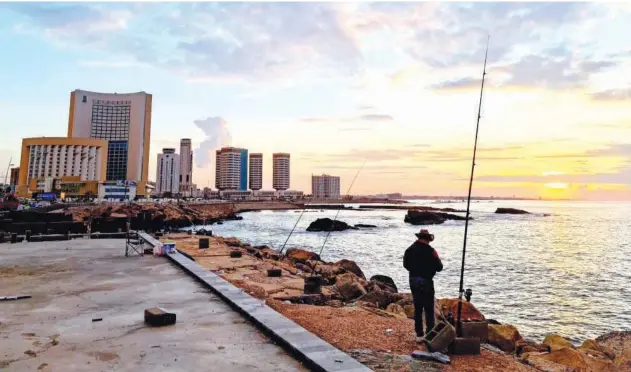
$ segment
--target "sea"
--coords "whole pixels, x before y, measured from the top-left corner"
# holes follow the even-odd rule
[[[576,343],[616,330],[631,330],[631,203],[613,202],[525,201],[495,201],[472,201],[464,275],[464,287],[472,290],[471,302],[488,318],[515,325],[524,337],[539,341],[548,334],[557,333]],[[336,219],[352,224],[372,224],[377,228],[332,232],[323,247],[327,233],[306,232],[308,225],[318,218],[334,218],[338,210],[306,210],[299,221],[301,210],[246,212],[241,221],[228,221],[221,225],[206,226],[216,235],[227,237],[232,236],[254,245],[268,245],[277,249],[282,247],[294,225],[298,222],[286,248],[297,247],[321,253],[322,259],[333,262],[346,257],[357,262],[367,277],[377,274],[392,276],[400,291],[409,291],[408,274],[401,264],[404,251],[416,239],[414,235],[421,227],[404,223],[405,210],[373,210],[341,210]],[[448,221],[440,225],[425,226],[436,236],[431,245],[438,251],[445,269],[435,276],[436,297],[441,298],[456,298],[458,293],[465,221]],[[419,205],[445,208],[466,209],[466,202],[423,201],[409,201],[410,206]],[[498,206],[522,209],[532,213],[525,215],[494,214]],[[346,204],[355,208],[359,205]]]

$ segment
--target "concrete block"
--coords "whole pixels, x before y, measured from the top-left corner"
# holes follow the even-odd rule
[[[200,238],[199,241],[199,249],[208,249],[209,247],[209,238]]]
[[[461,322],[461,329],[463,338],[478,338],[480,341],[480,343],[486,343],[488,340],[488,323],[485,321],[472,321],[470,322]]]
[[[322,281],[322,276],[316,275],[312,276],[310,276],[305,278],[304,283],[304,293],[307,294],[320,294],[321,292],[321,288],[323,280]]]
[[[281,277],[282,273],[281,269],[271,269],[267,270],[268,277]]]
[[[472,338],[456,338],[453,342],[450,347],[452,353],[456,355],[480,355],[480,340],[476,337]]]
[[[156,307],[153,308],[145,309],[144,314],[144,318],[145,322],[152,326],[163,326],[175,324],[176,320],[176,314],[167,312],[163,309]]]
[[[454,327],[450,324],[446,322],[438,321],[434,327],[426,336],[427,346],[430,351],[441,351],[446,350],[456,337],[456,331]]]

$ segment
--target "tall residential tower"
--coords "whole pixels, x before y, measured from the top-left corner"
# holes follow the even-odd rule
[[[288,190],[290,186],[290,154],[286,153],[273,153],[273,188],[277,190]]]
[[[79,90],[71,91],[70,100],[68,130],[68,138],[88,138],[108,140],[106,176],[106,180],[132,180],[138,183],[137,193],[141,195],[145,194],[148,175],[152,102],[152,95],[144,92],[130,93],[102,93]]]
[[[187,193],[192,192],[192,177],[193,155],[191,139],[185,139],[180,140],[180,170],[179,174],[180,192]]]
[[[249,188],[254,191],[262,190],[263,166],[263,153],[251,153],[249,156],[250,165],[249,163]]]
[[[180,164],[180,156],[176,154],[174,148],[164,148],[162,153],[157,154],[157,162],[156,166],[157,170],[156,179],[156,194],[161,195],[167,192],[173,194],[177,194],[180,190],[179,186]]]

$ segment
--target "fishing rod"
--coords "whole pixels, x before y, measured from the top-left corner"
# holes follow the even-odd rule
[[[312,194],[312,198],[307,203],[303,205],[303,207],[302,211],[285,241],[279,252],[281,255],[284,250],[286,245],[297,226],[303,215],[305,211],[307,206],[315,199],[313,195]],[[366,161],[366,159],[365,158],[362,164],[354,178],[348,190],[346,195],[348,196],[351,188],[355,181],[359,173],[363,167]],[[337,218],[340,209],[338,209],[338,213],[336,214],[335,218]],[[326,238],[329,239],[328,238],[328,234]],[[322,248],[323,250],[324,246],[324,244]],[[321,249],[320,253],[320,255],[322,251]],[[325,240],[325,245],[326,243],[326,239]]]
[[[468,195],[465,221],[465,225],[463,246],[461,268],[460,273],[459,298],[457,312],[457,319],[456,328],[458,337],[462,336],[461,322],[463,287],[467,238],[470,210],[470,206],[475,164],[477,149],[479,125],[481,116],[481,108],[483,95],[483,91],[486,73],[486,68],[490,38],[489,34],[487,41],[481,85],[477,118],[474,145]]]
[[[333,231],[334,224],[336,221],[339,214],[342,209],[343,208],[339,208],[334,218],[330,228],[326,236],[320,251],[319,254],[321,256],[324,248],[332,231]],[[349,196],[350,192],[350,191],[356,180],[359,174],[363,168],[366,162],[366,158],[364,160],[354,177],[347,191],[346,196],[347,197]]]

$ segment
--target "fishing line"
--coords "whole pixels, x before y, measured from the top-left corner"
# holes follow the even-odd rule
[[[297,226],[302,217],[305,212],[307,206],[314,200],[314,196],[312,195],[311,199],[305,204],[303,204],[303,208],[302,211],[285,241],[280,250],[279,253],[281,255],[284,250],[286,245]]]
[[[320,257],[321,256],[324,248],[330,235],[333,230],[334,224],[335,223],[340,212],[343,208],[344,204],[340,205],[342,206],[338,210],[333,220],[331,227],[328,231],[321,249],[319,253]],[[349,195],[350,191],[356,180],[359,174],[364,166],[366,162],[366,157],[355,175],[347,191],[346,196],[347,198]]]

